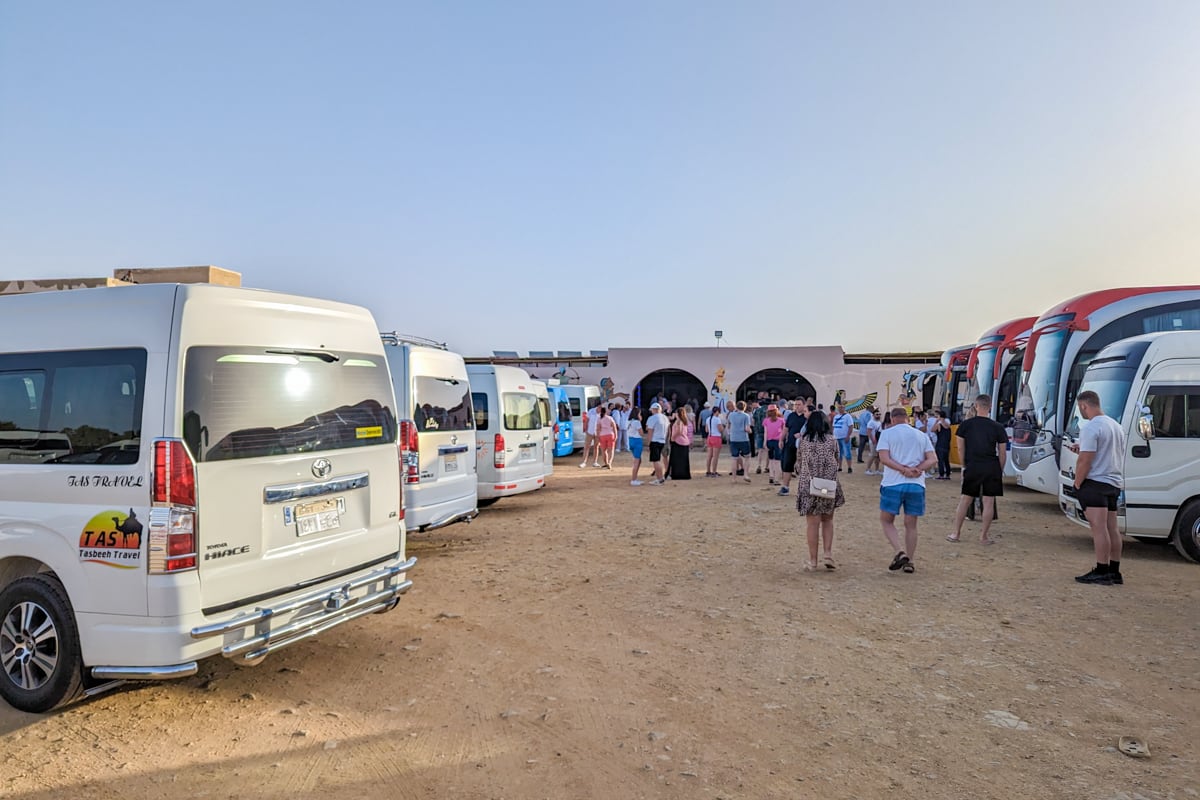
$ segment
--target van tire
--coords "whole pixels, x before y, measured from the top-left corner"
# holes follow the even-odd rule
[[[1178,552],[1186,558],[1194,562],[1200,563],[1200,500],[1193,500],[1182,509],[1177,519],[1173,537],[1173,541]]]
[[[41,713],[65,704],[77,698],[82,692],[82,660],[77,628],[71,604],[61,583],[49,575],[40,574],[22,578],[12,582],[0,593],[0,695],[13,707],[26,712]],[[32,654],[42,656],[36,662],[25,648],[25,638],[32,632],[23,628],[23,618],[35,632],[40,631],[43,636]],[[53,660],[49,675],[43,672],[47,658]]]
[[[477,500],[477,507],[482,508],[490,506],[496,503],[500,498],[483,498]]]

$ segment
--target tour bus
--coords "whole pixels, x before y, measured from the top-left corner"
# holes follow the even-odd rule
[[[0,696],[19,710],[41,712],[125,680],[156,680],[194,675],[200,659],[220,654],[240,665],[257,665],[271,652],[367,614],[391,609],[411,584],[406,575],[416,561],[406,557],[394,395],[376,323],[366,309],[327,301],[224,286],[155,284],[0,296],[0,429],[35,431],[53,441],[68,436],[72,452],[52,462],[0,461]]]
[[[935,403],[939,393],[944,372],[943,366],[925,368],[914,372],[905,372],[902,377],[901,404],[907,405],[911,417],[913,407],[926,409],[935,407]]]
[[[543,381],[536,379],[531,379],[531,383],[537,396],[539,415],[542,427],[542,450],[544,473],[545,477],[552,476],[554,469],[554,450],[556,445],[558,432],[558,425],[551,412],[550,397],[547,384]]]
[[[1152,332],[1200,329],[1200,286],[1118,288],[1098,291],[1076,297],[1048,309],[1034,324],[1023,359],[1023,375],[1013,427],[1012,458],[1019,485],[1055,495],[1059,489],[1059,454],[1065,417],[1069,416],[1087,364],[1102,348],[1121,339]]]
[[[1200,462],[1200,331],[1149,333],[1106,346],[1094,357],[1084,373],[1080,389],[1098,393],[1103,411],[1122,425],[1127,437],[1124,465],[1124,487],[1118,511],[1121,531],[1142,541],[1172,541],[1181,555],[1200,563],[1200,473],[1195,466]],[[1065,446],[1061,454],[1060,507],[1070,519],[1086,526],[1086,520],[1072,492],[1078,456]],[[1081,427],[1088,424],[1073,407],[1064,436],[1064,444],[1078,443]]]
[[[517,367],[487,364],[471,364],[467,368],[471,386],[476,432],[478,492],[478,505],[489,506],[500,498],[540,489],[545,485],[545,467],[543,453],[543,434],[539,404],[539,392],[527,372]]]
[[[562,387],[566,390],[572,418],[573,450],[578,450],[585,446],[586,440],[583,417],[588,410],[598,405],[601,401],[601,393],[599,387],[595,385],[566,384]]]
[[[556,420],[553,456],[557,457],[568,456],[574,451],[573,421],[567,393],[565,387],[557,384],[549,384],[547,388],[551,410],[552,419]]]
[[[942,373],[938,382],[933,404],[923,407],[928,413],[939,408],[946,413],[952,425],[951,430],[950,461],[952,465],[961,467],[956,434],[958,424],[963,420],[964,401],[967,394],[968,381],[966,375],[967,362],[976,345],[971,344],[950,348],[944,352],[941,359],[941,367]]]
[[[966,367],[966,377],[968,384],[964,410],[981,394],[989,395],[992,401],[990,411],[992,418],[1009,428],[1014,413],[1020,380],[1021,356],[1036,317],[1027,317],[1008,321],[989,330],[982,335],[971,354]],[[1009,477],[1015,477],[1010,457],[1005,464],[1005,474]]]
[[[477,486],[474,417],[466,366],[462,356],[431,340],[385,332],[382,336],[389,363],[400,420],[399,435],[407,530],[429,531],[458,522],[467,522],[477,515]]]

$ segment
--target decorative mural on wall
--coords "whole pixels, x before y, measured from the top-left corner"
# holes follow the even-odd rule
[[[852,401],[846,401],[846,389],[838,389],[835,394],[834,407],[839,403],[844,403],[847,413],[855,413],[864,410],[873,406],[878,398],[878,392],[869,392]]]
[[[621,405],[627,405],[630,401],[630,394],[625,392],[615,392],[615,382],[611,378],[606,376],[600,379],[599,386],[601,397],[601,402],[606,405],[611,402],[615,402]]]
[[[714,380],[710,390],[711,399],[714,406],[719,408],[723,411],[727,408],[728,404],[733,401],[733,395],[727,389],[725,383],[725,371],[722,366],[716,369]]]

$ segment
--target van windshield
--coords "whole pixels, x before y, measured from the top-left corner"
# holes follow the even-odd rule
[[[392,392],[384,356],[371,354],[288,351],[281,349],[199,346],[187,350],[184,386],[183,436],[197,462],[250,458],[376,445],[395,442],[396,430]]]
[[[439,378],[418,375],[414,378],[413,397],[413,416],[418,433],[472,430],[474,426],[470,390],[467,379]]]

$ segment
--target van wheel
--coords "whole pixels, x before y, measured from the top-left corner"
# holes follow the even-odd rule
[[[1200,501],[1193,501],[1182,509],[1176,523],[1173,540],[1176,548],[1180,554],[1191,561],[1200,563]]]
[[[497,502],[499,498],[488,498],[484,499],[477,499],[477,507],[482,508],[491,506]]]
[[[11,706],[26,712],[45,712],[74,699],[82,692],[82,661],[73,611],[62,584],[48,575],[35,575],[16,580],[0,592],[0,680],[0,694]]]

